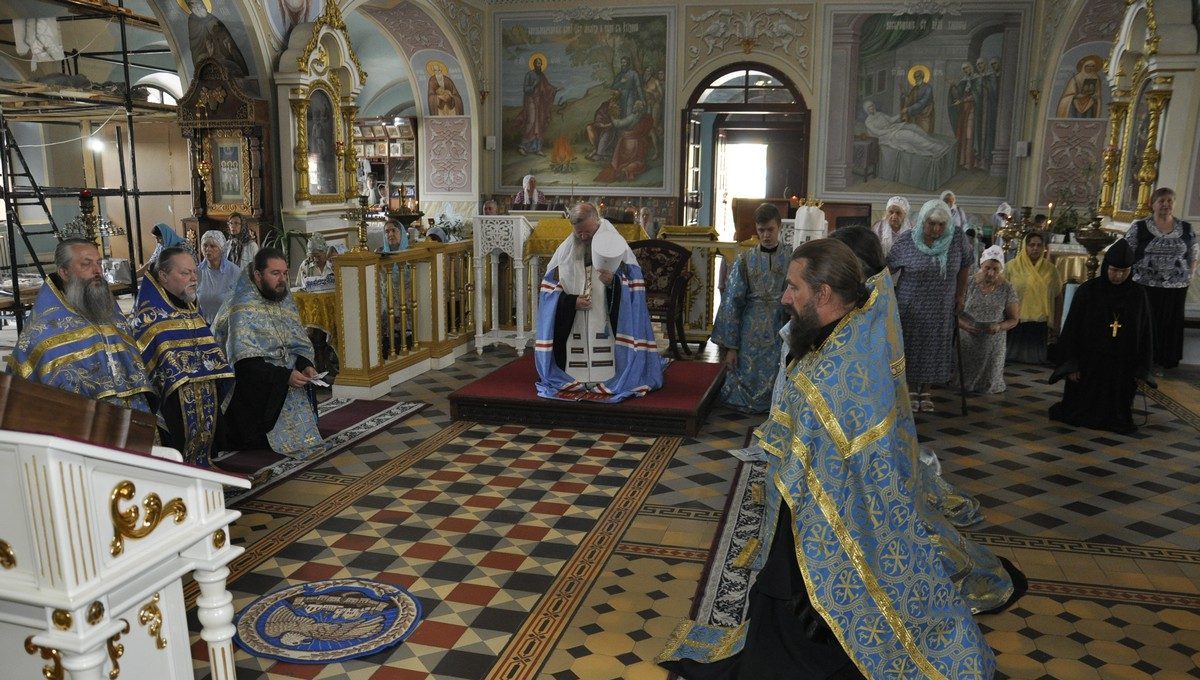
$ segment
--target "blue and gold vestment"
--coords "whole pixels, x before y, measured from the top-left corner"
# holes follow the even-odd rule
[[[935,678],[953,680],[992,678],[995,659],[947,567],[947,560],[919,502],[916,478],[916,434],[903,385],[904,361],[894,300],[883,277],[867,282],[872,292],[866,304],[845,316],[819,348],[792,363],[769,418],[755,434],[769,456],[764,519],[759,548],[760,562],[768,553],[782,502],[790,507],[796,548],[795,560],[811,603],[863,675],[872,678]],[[747,624],[726,628],[690,622],[680,627],[659,659],[689,659],[709,663],[740,652],[745,642]]]
[[[771,388],[777,371],[776,358],[779,354],[782,340],[778,333],[786,320],[786,313],[780,302],[791,254],[787,247],[778,247],[770,253],[757,246],[737,257],[731,269],[711,336],[712,341],[722,347],[737,350],[737,366],[727,373],[720,395],[721,402],[738,410],[753,413],[767,412],[771,405]]]
[[[234,373],[195,304],[177,307],[152,276],[146,275],[141,283],[131,324],[135,340],[161,405],[174,397],[178,399],[180,423],[175,424],[164,418],[165,410],[160,408],[160,424],[169,432],[181,426],[177,439],[182,441],[184,460],[190,463],[207,466],[215,432],[221,397],[232,387]]]
[[[228,421],[232,416],[230,410],[265,401],[267,391],[274,386],[248,384],[242,375],[237,363],[245,359],[258,358],[273,366],[289,369],[296,368],[297,357],[302,357],[311,365],[314,361],[314,350],[300,319],[296,305],[290,294],[281,301],[270,301],[264,298],[250,278],[252,268],[247,268],[239,278],[231,297],[218,313],[212,328],[213,333],[237,375],[234,396],[223,417]],[[266,433],[266,441],[274,452],[298,458],[306,458],[324,447],[324,443],[317,426],[317,418],[305,387],[287,387],[285,382],[286,391],[278,417]]]
[[[153,393],[143,362],[137,351],[129,326],[119,308],[114,303],[112,321],[104,324],[93,324],[69,305],[59,287],[57,275],[50,275],[40,290],[32,309],[30,321],[21,334],[12,353],[12,362],[15,374],[23,378],[124,407],[150,412],[147,396]]]

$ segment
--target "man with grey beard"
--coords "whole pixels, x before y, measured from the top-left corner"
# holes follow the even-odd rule
[[[136,308],[131,320],[135,341],[148,370],[158,400],[158,418],[162,442],[180,451],[188,463],[208,467],[222,397],[232,386],[234,373],[196,305],[198,279],[196,262],[191,253],[182,246],[164,248],[141,283]]]
[[[101,257],[95,243],[84,239],[68,239],[59,243],[55,251],[56,271],[48,276],[33,305],[30,321],[21,334],[12,355],[14,371],[20,377],[128,408],[151,412],[148,400],[153,394],[143,362],[134,344],[129,326],[101,273]]]

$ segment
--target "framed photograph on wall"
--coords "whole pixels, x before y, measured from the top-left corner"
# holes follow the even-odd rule
[[[374,156],[385,157],[388,155],[388,143],[385,141],[378,141],[374,143]]]
[[[363,135],[361,127],[357,125],[353,125],[355,126],[351,126],[352,132],[354,138],[359,138],[363,137]]]
[[[406,140],[399,143],[399,151],[398,155],[402,157],[411,157],[415,156],[415,140]]]
[[[398,125],[386,125],[385,127],[387,134],[388,138],[398,138],[399,134]]]
[[[372,136],[375,137],[381,138],[385,137],[385,129],[383,125],[372,125]]]
[[[392,156],[399,156],[403,155],[402,150],[402,146],[403,142],[397,141],[389,142],[389,154]]]

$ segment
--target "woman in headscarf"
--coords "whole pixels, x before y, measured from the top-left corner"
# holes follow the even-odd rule
[[[1134,252],[1127,240],[1121,239],[1112,245],[1105,255],[1100,275],[1082,284],[1076,291],[1059,340],[1059,365],[1050,378],[1051,384],[1066,376],[1062,401],[1050,408],[1049,417],[1072,425],[1113,431],[1127,434],[1138,430],[1132,419],[1132,405],[1138,378],[1154,386],[1150,372],[1153,354],[1150,303],[1143,287],[1131,279],[1131,270],[1135,264]]]
[[[197,268],[199,280],[197,291],[197,298],[201,314],[211,326],[222,304],[230,297],[240,272],[237,266],[224,257],[226,239],[219,229],[211,229],[203,233],[200,241],[203,257]]]
[[[240,269],[244,269],[247,263],[252,262],[259,249],[259,245],[254,239],[249,229],[244,223],[243,216],[237,212],[232,212],[227,221],[229,236],[226,246],[225,256]]]
[[[523,177],[522,183],[523,189],[515,194],[512,201],[514,208],[519,208],[534,209],[540,205],[544,205],[548,203],[546,196],[543,192],[537,189],[537,181],[534,175],[530,174]]]
[[[928,390],[931,384],[946,384],[953,375],[954,359],[952,344],[956,312],[961,308],[972,258],[966,236],[960,231],[949,228],[950,210],[942,201],[935,199],[923,204],[914,228],[898,237],[888,257],[888,266],[896,280],[895,286],[903,332],[907,371],[914,411],[933,412],[934,405]]]
[[[1004,375],[1006,333],[1016,325],[1019,314],[1019,304],[1016,290],[1004,277],[1004,254],[1001,247],[994,245],[986,248],[981,257],[979,270],[969,280],[962,312],[958,316],[962,362],[963,384],[967,391],[991,394],[1002,392],[1006,389]]]
[[[939,198],[949,206],[951,215],[951,223],[954,228],[965,231],[967,227],[968,221],[965,212],[961,207],[957,205],[956,196],[954,192],[949,190],[944,190]]]
[[[1009,204],[1002,202],[993,214],[991,218],[991,223],[994,230],[1002,229],[1011,218],[1013,210]]]
[[[1007,276],[1017,293],[1020,304],[1019,322],[1007,337],[1007,361],[1034,364],[1046,364],[1050,324],[1054,321],[1056,302],[1061,292],[1061,281],[1058,271],[1051,261],[1044,234],[1035,231],[1026,235],[1019,253],[1007,266]]]
[[[890,252],[893,244],[898,237],[911,229],[912,225],[908,217],[910,206],[909,201],[901,196],[894,196],[888,199],[885,209],[885,216],[872,226],[872,231],[878,236],[885,256]]]
[[[185,239],[179,236],[171,227],[164,223],[158,223],[152,227],[152,234],[156,240],[156,247],[151,255],[136,272],[138,278],[146,273],[152,263],[156,262],[159,256],[164,249],[176,246],[186,248],[190,253],[192,249]]]

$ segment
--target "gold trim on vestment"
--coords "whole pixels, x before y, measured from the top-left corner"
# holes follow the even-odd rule
[[[103,344],[107,345],[104,330],[105,326],[115,329],[110,323],[98,328],[92,324],[79,329],[53,335],[35,345],[31,350],[25,361],[18,364],[24,372],[23,377],[27,377],[33,371],[32,367],[39,364],[43,355],[53,349],[83,340],[92,335],[99,335]],[[80,350],[76,353],[86,350]]]
[[[817,478],[808,455],[809,451],[793,433],[792,446],[793,452],[802,462],[807,487],[851,562],[869,595],[909,656],[929,679],[947,680],[922,653],[890,599],[880,586],[858,544],[854,541],[842,520],[836,503],[829,497]],[[848,652],[850,648],[845,645],[844,632],[837,629],[831,618],[813,596],[803,554],[801,537],[794,535],[797,558],[812,602],[825,618]],[[792,531],[796,533],[795,511],[791,503],[791,498],[777,473],[775,480],[784,500],[792,510]],[[854,653],[849,653],[864,675],[869,675],[866,668],[862,667]]]

